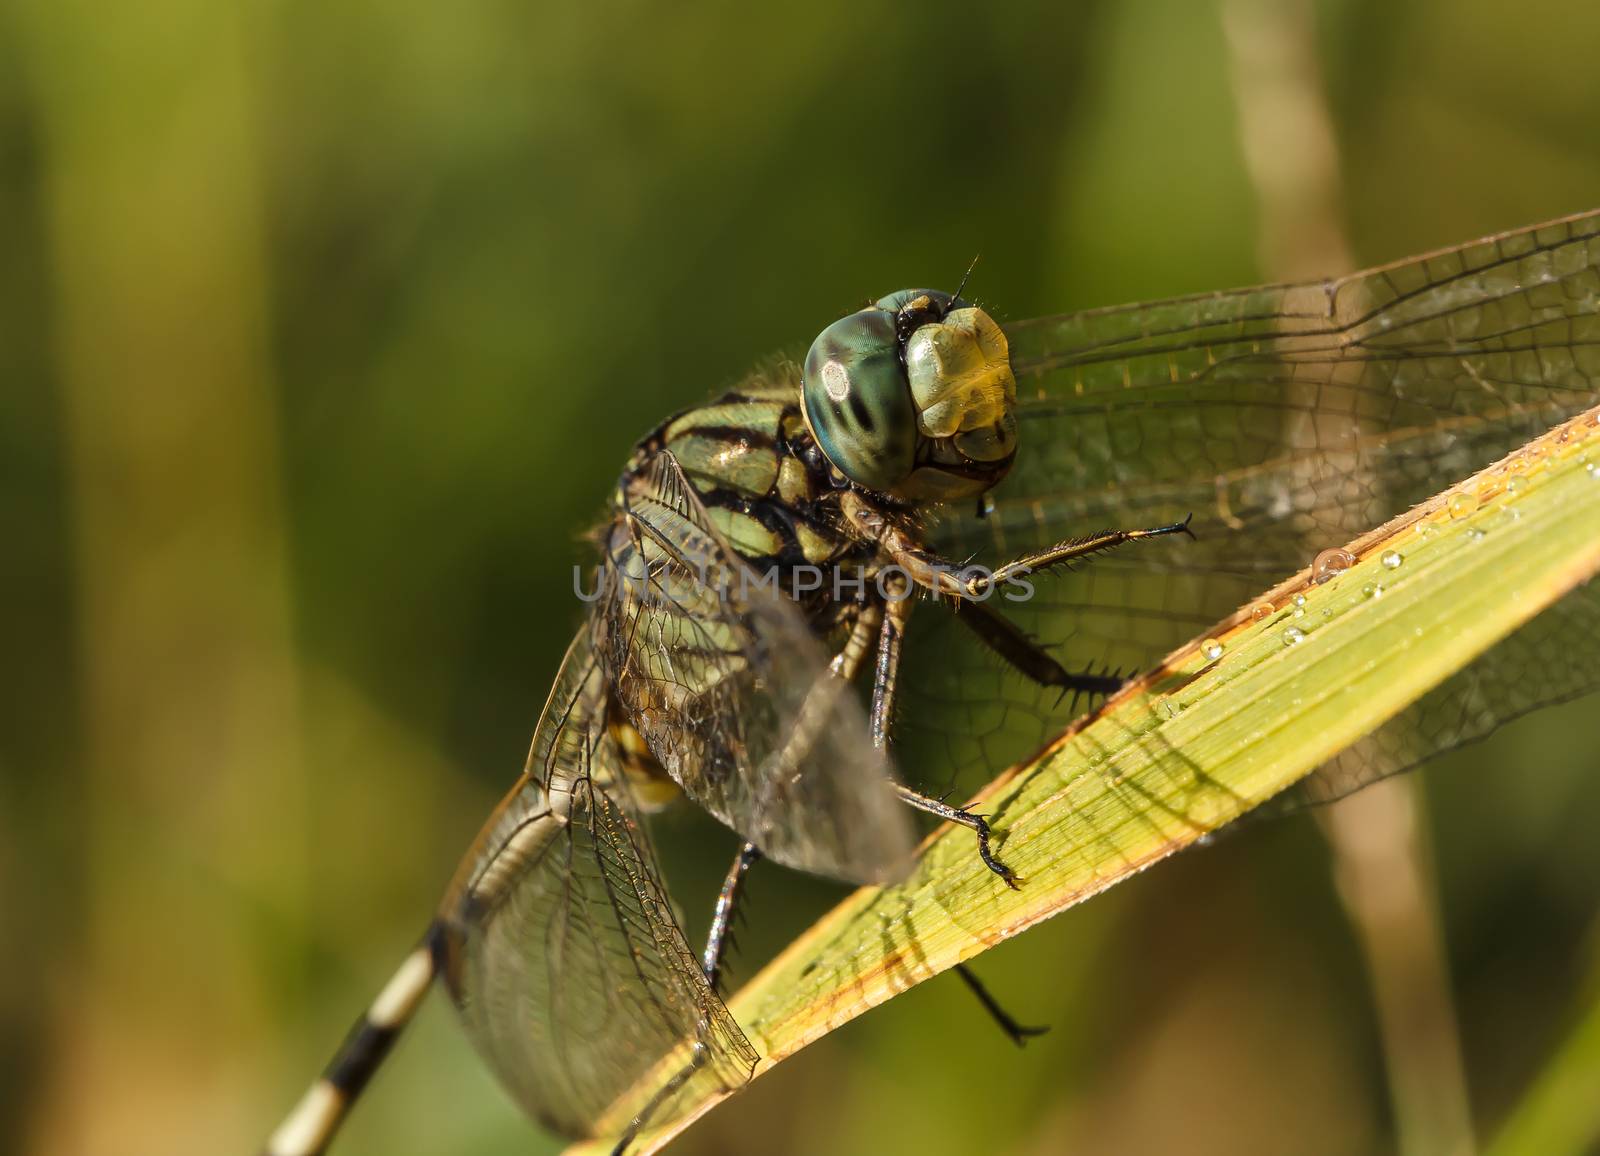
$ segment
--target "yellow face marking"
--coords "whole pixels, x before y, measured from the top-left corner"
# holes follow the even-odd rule
[[[919,430],[926,437],[943,438],[1000,424],[1015,409],[1015,380],[1009,364],[1009,350],[1004,334],[988,315],[975,307],[953,311],[941,321],[921,326],[908,342],[905,353],[908,380],[917,405]]]

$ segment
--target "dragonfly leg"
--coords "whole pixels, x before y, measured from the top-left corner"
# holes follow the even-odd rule
[[[903,595],[909,592],[899,587],[891,590],[880,632],[871,717],[871,732],[875,747],[887,747],[903,635],[914,603]],[[980,817],[961,811],[897,786],[902,798],[912,805],[958,822],[966,815],[978,836],[980,853],[985,863],[1013,888],[1017,886],[1014,874],[989,852],[987,823]],[[1023,1025],[1008,1014],[966,964],[956,964],[957,972],[991,1017],[1012,1042],[1020,1046],[1029,1038],[1049,1029]]]
[[[966,963],[957,963],[955,970],[984,1008],[1017,1047],[1023,1047],[1029,1038],[1044,1034],[1050,1030],[1048,1025],[1035,1026],[1023,1025],[1008,1014]]]
[[[913,807],[954,823],[968,827],[977,837],[980,857],[988,868],[1014,890],[1020,889],[1020,880],[1010,868],[994,855],[990,847],[991,831],[988,822],[982,815],[950,805],[938,799],[921,794],[901,784],[896,784],[896,791],[904,802]]]
[[[957,592],[973,598],[982,598],[1010,582],[1073,560],[1109,550],[1126,543],[1148,538],[1177,534],[1193,537],[1190,527],[1191,516],[1185,516],[1182,520],[1160,526],[1127,530],[1114,530],[1080,538],[1063,540],[1046,549],[1023,555],[992,570],[969,575],[956,575],[958,582]]]
[[[702,959],[703,972],[713,991],[717,991],[723,955],[743,888],[744,876],[764,856],[756,844],[747,842],[740,849],[723,882],[713,912],[711,925]],[[829,665],[830,678],[838,684],[829,688],[828,694],[837,693],[853,680],[870,649],[873,636],[879,629],[883,610],[874,603],[856,607],[848,639]],[[826,718],[825,710],[804,717],[790,741],[791,750],[803,751],[815,737],[805,725],[806,718]],[[789,758],[790,764],[799,760],[796,753]]]
[[[1039,685],[1058,688],[1065,694],[1109,695],[1119,689],[1125,680],[1115,673],[1071,672],[1007,617],[983,603],[967,601],[956,605],[955,614],[989,649],[1019,672]]]
[[[1063,540],[1045,549],[1025,554],[993,569],[955,563],[923,545],[901,519],[852,490],[841,497],[841,510],[857,532],[880,546],[892,563],[903,569],[915,584],[933,593],[968,599],[985,599],[1003,586],[1021,581],[1032,574],[1141,539],[1179,533],[1191,536],[1190,518],[1160,526],[1127,530],[1115,530],[1084,537]]]
[[[878,630],[878,659],[872,682],[872,744],[882,751],[890,742],[890,726],[894,711],[894,686],[899,673],[901,646],[914,602],[906,596],[910,592],[903,580],[897,580],[886,590],[885,612]],[[955,968],[984,1009],[1011,1041],[1019,1045],[1049,1028],[1028,1028],[1012,1018],[966,964],[956,964]],[[978,851],[987,866],[1010,885],[1016,887],[1011,869],[989,853],[989,825],[975,815],[970,816],[978,822]],[[940,809],[933,813],[950,817],[958,812],[943,804],[896,785],[902,799],[925,811],[928,803]]]
[[[723,952],[742,891],[745,873],[762,858],[762,853],[754,844],[749,842],[743,844],[725,878],[716,902],[702,964],[705,977],[713,992],[718,991]]]
[[[874,673],[870,720],[870,733],[874,747],[882,751],[888,748],[904,634],[914,604],[905,581],[893,575],[881,624],[878,630],[878,651]]]
[[[887,591],[885,612],[879,629],[877,662],[874,679],[871,713],[871,732],[874,745],[883,750],[888,744],[888,733],[892,718],[905,627],[914,604],[906,594],[903,579],[895,576],[895,587]],[[980,855],[987,867],[1013,888],[1018,886],[1015,874],[991,852],[990,831],[986,820],[977,814],[952,806],[897,783],[895,789],[903,801],[916,808],[970,828],[977,836]]]

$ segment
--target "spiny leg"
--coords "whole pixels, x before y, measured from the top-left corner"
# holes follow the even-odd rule
[[[1013,890],[1019,889],[1021,881],[1010,868],[993,854],[990,844],[991,833],[987,820],[979,814],[949,805],[935,798],[923,795],[903,785],[896,784],[896,790],[902,800],[915,808],[934,815],[944,820],[968,827],[977,837],[979,854],[985,865]]]
[[[902,582],[893,585],[880,633],[871,715],[871,733],[874,745],[881,750],[887,749],[904,631],[913,605]],[[960,962],[955,969],[1008,1038],[1020,1046],[1028,1037],[1047,1031],[1046,1027],[1023,1026],[1005,1011],[966,964]],[[929,804],[942,809],[933,813],[949,812],[947,818],[960,814],[976,822],[980,853],[986,865],[1015,889],[1017,884],[1011,870],[989,853],[987,824],[981,817],[949,808],[935,800],[928,799],[897,784],[896,789],[907,802],[926,811]]]
[[[1081,538],[1064,540],[1044,550],[1027,554],[1005,563],[988,573],[981,572],[961,580],[961,592],[972,598],[982,598],[1012,579],[1048,569],[1075,559],[1106,551],[1126,543],[1148,538],[1178,534],[1193,537],[1190,527],[1191,514],[1180,521],[1151,528],[1109,531]]]
[[[1118,674],[1072,673],[1007,617],[983,603],[963,600],[954,607],[955,616],[989,649],[1023,675],[1041,686],[1058,688],[1063,698],[1067,695],[1105,696],[1115,693],[1125,682]]]
[[[873,637],[878,631],[884,611],[876,604],[862,604],[853,608],[848,638],[828,666],[828,686],[814,688],[812,693],[820,696],[818,710],[802,710],[795,729],[778,761],[779,766],[792,768],[815,739],[818,721],[827,717],[826,702],[832,695],[845,692],[854,679],[871,647]],[[713,991],[717,990],[723,951],[742,891],[745,873],[764,856],[756,844],[747,842],[742,846],[726,876],[717,899],[702,963],[703,972]]]
[[[881,749],[887,747],[905,627],[913,605],[903,579],[896,578],[886,595],[887,605],[879,635],[878,656],[874,680],[871,716],[871,731],[874,745]],[[970,828],[976,833],[982,862],[1011,888],[1016,889],[1019,883],[1011,869],[993,855],[990,846],[990,832],[986,819],[976,814],[947,804],[897,783],[895,788],[901,799],[916,808]]]
[[[1025,1046],[1028,1039],[1050,1031],[1049,1025],[1034,1026],[1024,1025],[1015,1020],[999,1003],[971,969],[964,963],[958,963],[954,968],[984,1008],[1017,1047]]]
[[[958,601],[957,611],[982,642],[1019,671],[1039,684],[1060,688],[1063,698],[1068,694],[1108,695],[1120,688],[1123,680],[1115,673],[1070,672],[1002,614],[985,606],[983,602],[1004,585],[1025,579],[1026,575],[1147,538],[1178,534],[1192,537],[1190,518],[1151,528],[1111,531],[1060,542],[1046,549],[1023,555],[991,571],[979,566],[960,566],[924,546],[897,517],[853,492],[842,498],[842,508],[848,520],[860,533],[878,544],[913,583],[937,595],[949,595]]]
[[[742,846],[724,881],[717,900],[703,960],[703,970],[712,989],[716,990],[724,944],[741,893],[744,874],[764,856],[755,844],[747,842]],[[828,670],[829,686],[816,688],[812,691],[822,695],[823,708],[831,695],[844,692],[854,679],[870,649],[873,636],[878,630],[883,610],[875,603],[854,606],[850,622],[850,632],[842,648],[831,660]],[[778,764],[792,769],[815,738],[816,720],[827,718],[827,710],[803,710]]]
[[[933,593],[971,599],[984,599],[1002,586],[1031,574],[1142,539],[1180,533],[1192,537],[1187,516],[1181,521],[1155,527],[1109,531],[1089,536],[1063,540],[1045,549],[1025,554],[990,570],[977,566],[961,566],[923,545],[904,520],[851,490],[841,497],[841,509],[850,525],[862,536],[879,545],[895,565],[903,569],[914,584]]]
[[[737,853],[721,887],[714,909],[702,964],[705,977],[713,992],[718,992],[723,950],[743,888],[744,877],[750,868],[762,858],[762,852],[752,843],[745,842]]]
[[[878,635],[878,648],[874,673],[870,720],[870,731],[873,747],[887,751],[905,630],[913,607],[910,590],[903,579],[892,576],[887,593],[886,605]]]

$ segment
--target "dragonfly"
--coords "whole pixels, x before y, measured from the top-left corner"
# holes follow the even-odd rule
[[[993,775],[1062,731],[1086,697],[1104,696],[1329,547],[1337,547],[1600,401],[1600,210],[1344,276],[1002,323],[957,291],[900,290],[824,327],[801,362],[777,361],[707,403],[669,418],[638,443],[613,492],[586,611],[537,726],[525,769],[469,849],[424,936],[266,1147],[270,1156],[321,1152],[433,982],[442,982],[485,1062],[527,1114],[565,1137],[614,1137],[619,1153],[645,1128],[680,1116],[692,1087],[734,1091],[749,1079],[759,1056],[719,997],[723,947],[747,872],[762,858],[852,883],[890,883],[909,869],[915,809],[969,828],[996,887],[1019,887],[984,816],[943,801],[965,775]],[[1338,797],[1485,735],[1513,717],[1600,687],[1600,583],[1578,589],[1272,803],[1280,811]],[[648,815],[683,794],[740,837],[700,955],[687,943],[648,835]],[[896,763],[946,777],[937,796],[901,782]]]

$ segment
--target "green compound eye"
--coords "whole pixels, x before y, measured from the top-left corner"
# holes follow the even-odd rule
[[[813,343],[804,366],[802,399],[806,421],[823,453],[842,474],[863,488],[908,501],[947,501],[983,492],[1004,477],[1014,459],[1016,444],[1015,387],[1004,333],[985,312],[951,295],[930,290],[901,290],[828,326]]]
[[[839,471],[856,484],[875,491],[889,491],[906,478],[914,467],[918,435],[915,406],[906,377],[894,312],[875,306],[840,319],[824,329],[811,346],[803,370],[803,401],[806,418],[821,450]]]

